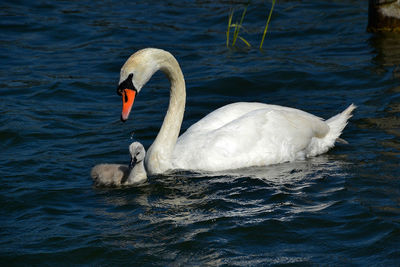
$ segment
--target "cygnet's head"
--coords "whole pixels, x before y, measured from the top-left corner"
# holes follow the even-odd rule
[[[129,146],[129,150],[131,155],[131,160],[129,168],[132,169],[136,164],[141,162],[144,160],[145,156],[145,150],[142,144],[138,142],[134,142]]]
[[[142,144],[138,143],[139,142],[134,142],[129,146],[129,150],[131,155],[131,160],[129,166],[129,175],[125,182],[123,180],[123,184],[127,185],[138,184],[145,182],[147,179],[147,174],[144,166],[145,150]]]

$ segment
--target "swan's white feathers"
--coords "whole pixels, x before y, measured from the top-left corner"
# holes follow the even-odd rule
[[[204,130],[210,130],[218,128],[225,125],[230,122],[252,111],[260,109],[264,109],[280,111],[288,111],[293,112],[296,114],[305,116],[309,119],[313,120],[316,125],[316,132],[323,136],[325,135],[327,130],[326,125],[319,123],[322,119],[309,113],[293,108],[254,102],[236,102],[222,107],[210,113],[199,121],[188,128],[187,132],[193,131]],[[318,127],[322,127],[321,129],[317,129]]]
[[[132,82],[135,87],[135,89],[139,92],[157,70],[160,69],[160,65],[157,60],[147,60],[147,58],[154,55],[154,51],[159,49],[150,48],[146,48],[148,49],[143,49],[138,51],[129,57],[128,59],[122,67],[120,71],[120,78],[119,85],[131,74],[133,74]]]
[[[186,95],[184,77],[177,61],[169,52],[159,49],[147,48],[137,52],[130,57],[121,69],[120,82],[124,81],[129,74],[133,73],[133,83],[138,92],[156,71],[160,70],[165,73],[171,84],[170,104],[162,126],[155,140],[149,149],[145,160],[146,168],[150,174],[156,174],[163,173],[171,169],[180,169],[214,171],[272,164],[315,156],[327,151],[332,147],[346,125],[355,106],[351,105],[346,110],[326,121],[309,113],[297,109],[260,103],[246,103],[240,102],[227,105],[212,112],[190,127],[178,138],[184,112]]]
[[[260,166],[303,158],[307,154],[306,150],[312,138],[325,136],[329,130],[328,125],[316,116],[295,109],[259,103],[235,103],[216,110],[189,128],[178,140],[174,150],[172,161],[174,168],[206,170],[214,171],[249,166]]]

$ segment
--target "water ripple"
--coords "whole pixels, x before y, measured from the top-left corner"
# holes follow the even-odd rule
[[[183,265],[244,266],[293,264],[304,265],[396,265],[399,261],[400,222],[399,143],[399,89],[400,39],[396,33],[373,35],[365,32],[368,8],[367,1],[280,2],[276,5],[263,51],[256,50],[271,3],[250,3],[241,35],[254,46],[250,50],[240,46],[229,50],[225,45],[226,24],[231,7],[238,17],[244,5],[222,1],[124,1],[120,2],[50,1],[35,2],[22,0],[0,2],[0,137],[1,141],[0,232],[0,260],[11,265],[76,265]],[[335,114],[354,101],[359,107],[342,135],[350,145],[339,145],[325,155],[303,161],[217,173],[196,173],[179,171],[163,176],[153,176],[142,187],[122,188],[96,188],[88,175],[91,167],[102,162],[128,163],[128,143],[138,140],[148,148],[156,136],[168,104],[168,82],[162,74],[156,74],[137,97],[131,120],[124,124],[119,122],[121,100],[115,93],[120,68],[126,58],[137,49],[150,46],[163,48],[175,54],[185,74],[188,99],[182,131],[212,110],[234,101],[257,101],[296,107],[326,118]]]

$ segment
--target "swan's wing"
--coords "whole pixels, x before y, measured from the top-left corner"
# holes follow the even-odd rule
[[[281,150],[285,147],[293,152],[297,152],[306,148],[313,137],[322,137],[326,135],[329,130],[329,126],[319,118],[294,111],[261,109],[250,112],[216,130],[207,133],[209,147],[228,152],[223,156],[229,156],[229,154],[252,154],[252,149],[257,150],[260,145],[262,150],[267,152],[273,153]]]
[[[251,112],[262,109],[266,112],[271,111],[286,111],[291,112],[295,115],[306,117],[312,120],[321,120],[320,118],[304,111],[288,107],[281,106],[262,103],[252,102],[236,102],[224,106],[215,110],[207,115],[203,118],[188,128],[186,132],[209,131],[215,130],[224,126],[230,123]]]
[[[274,105],[268,105],[263,103],[249,102],[234,102],[236,103],[229,104],[219,108],[213,111],[194,124],[188,128],[186,132],[211,131],[219,128],[231,122],[252,111],[269,107],[271,107]]]
[[[199,128],[195,131],[189,131],[180,137],[175,148],[173,160],[178,168],[201,169],[215,170],[230,169],[250,166],[271,164],[290,160],[295,158],[310,144],[312,137],[324,137],[329,130],[327,124],[317,117],[307,113],[294,110],[277,110],[266,108],[251,111],[232,121],[216,129],[210,131]]]

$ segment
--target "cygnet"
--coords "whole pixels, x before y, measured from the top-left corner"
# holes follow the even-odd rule
[[[144,183],[147,179],[147,174],[144,166],[145,150],[142,144],[138,142],[134,142],[129,146],[129,150],[131,155],[131,160],[129,166],[125,165],[117,164],[99,164],[92,168],[91,172],[91,176],[95,184],[95,185],[106,186],[113,186],[130,185]]]

